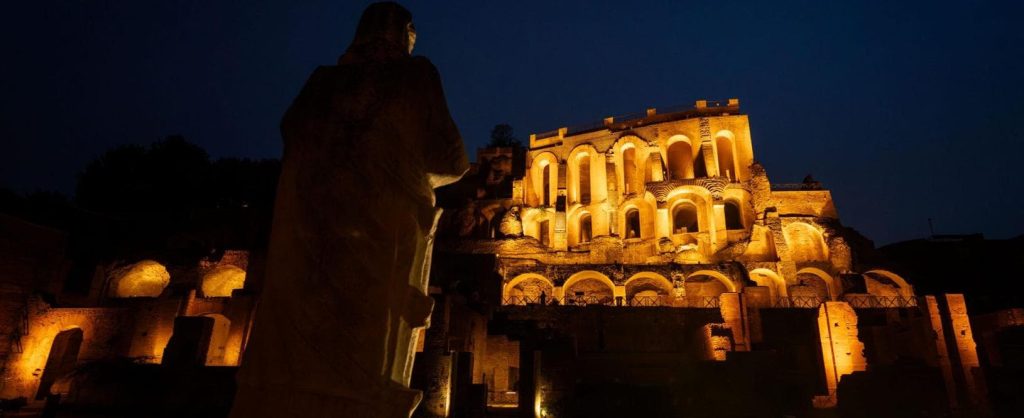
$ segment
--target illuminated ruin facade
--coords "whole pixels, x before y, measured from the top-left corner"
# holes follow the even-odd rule
[[[761,166],[755,160],[747,115],[739,114],[738,99],[722,103],[698,102],[692,110],[662,114],[651,108],[646,116],[619,122],[609,117],[603,124],[571,132],[566,127],[546,134],[531,135],[525,177],[516,181],[509,204],[518,207],[524,238],[507,240],[496,251],[502,261],[504,304],[535,303],[543,292],[548,299],[620,305],[692,306],[710,302],[725,292],[751,294],[762,303],[818,306],[819,302],[868,295],[889,298],[900,306],[910,302],[914,290],[898,275],[888,271],[856,265],[848,240],[849,231],[841,225],[830,192],[811,180],[796,184],[772,184]],[[844,286],[840,277],[856,275],[863,283],[856,287]]]
[[[738,99],[666,111],[654,108],[637,115],[604,119],[596,124],[532,135],[527,149],[497,148],[479,150],[479,161],[463,180],[437,193],[444,212],[437,234],[430,281],[435,304],[430,327],[421,336],[411,384],[425,393],[417,416],[485,416],[487,409],[515,409],[518,416],[802,416],[812,408],[858,406],[864,398],[881,404],[882,391],[895,381],[920,393],[892,395],[916,410],[985,410],[986,394],[980,364],[1003,355],[995,342],[976,349],[974,335],[995,341],[999,330],[1021,324],[1015,317],[990,317],[983,330],[973,331],[962,295],[917,295],[901,274],[871,254],[872,243],[840,222],[829,191],[810,178],[795,184],[772,183],[755,157],[748,117],[740,112]],[[4,368],[0,399],[23,397],[37,403],[50,394],[62,394],[64,404],[154,401],[125,396],[123,390],[73,371],[87,364],[114,359],[130,360],[134,367],[214,371],[217,375],[190,375],[189,385],[206,383],[215,401],[188,399],[181,403],[230,405],[230,381],[247,345],[266,263],[262,246],[222,251],[195,260],[168,252],[142,252],[94,267],[85,292],[67,294],[60,285],[69,268],[62,252],[62,233],[1,217],[5,262],[0,264]],[[923,399],[937,399],[937,404],[922,406]]]
[[[228,369],[238,365],[251,324],[256,299],[251,291],[244,290],[249,262],[249,251],[230,250],[206,257],[195,263],[181,264],[173,254],[96,265],[87,294],[59,291],[70,264],[62,256],[63,235],[11,218],[0,219],[6,232],[26,232],[15,236],[24,248],[15,253],[5,244],[5,267],[0,273],[4,281],[2,329],[7,339],[0,354],[5,361],[0,389],[0,399],[26,398],[32,405],[52,394],[60,394],[87,404],[111,396],[111,387],[87,387],[90,377],[79,369],[85,364],[122,361],[142,367],[219,368]],[[143,385],[148,382],[121,382],[126,385]]]
[[[486,150],[477,167],[477,186],[469,203],[449,210],[449,238],[435,258],[493,256],[494,279],[501,282],[489,291],[501,304],[490,313],[488,335],[467,333],[448,322],[449,337],[451,352],[471,352],[482,364],[472,363],[474,383],[486,385],[490,407],[518,408],[520,416],[603,416],[611,412],[644,416],[761,416],[802,415],[806,408],[836,407],[844,377],[855,373],[896,367],[908,358],[942,371],[947,385],[937,396],[949,399],[948,407],[982,408],[983,396],[974,384],[977,362],[969,329],[935,339],[926,337],[966,322],[953,319],[966,308],[961,297],[947,296],[922,304],[909,283],[872,255],[872,243],[840,222],[830,191],[809,177],[800,183],[773,183],[756,160],[748,117],[740,112],[738,99],[718,102],[697,101],[693,107],[608,118],[594,124],[531,135],[519,172],[509,169],[512,151]],[[781,379],[745,389],[717,383],[749,379],[756,374]],[[627,408],[613,399],[644,399]],[[504,194],[493,192],[502,178],[509,186]],[[724,392],[731,394],[727,401],[712,402]],[[457,271],[448,273],[451,281],[463,280]],[[443,283],[444,267],[434,279]]]

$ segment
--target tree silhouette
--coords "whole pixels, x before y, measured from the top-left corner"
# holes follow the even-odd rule
[[[208,186],[207,181],[210,175],[211,165],[208,155],[203,149],[186,141],[181,136],[172,136],[154,143],[148,149],[137,145],[122,145],[108,151],[87,165],[79,175],[74,201],[84,208],[110,214],[122,215],[134,213],[177,212],[203,205],[213,191]]]
[[[490,133],[490,142],[488,143],[488,147],[521,147],[522,145],[518,139],[514,135],[513,129],[508,123],[496,124]]]

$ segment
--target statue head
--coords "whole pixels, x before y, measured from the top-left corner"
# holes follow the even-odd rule
[[[401,5],[393,2],[380,2],[372,4],[365,9],[359,22],[354,39],[345,55],[356,54],[368,59],[379,58],[392,58],[398,56],[407,56],[411,55],[416,39],[416,33],[411,13]]]

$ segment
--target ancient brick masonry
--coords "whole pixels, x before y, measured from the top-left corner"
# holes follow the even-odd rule
[[[740,112],[738,99],[717,102],[698,100],[692,107],[664,112],[652,108],[640,115],[605,118],[599,123],[530,135],[522,172],[496,170],[513,182],[509,195],[493,194],[482,181],[466,205],[453,208],[442,222],[447,239],[442,241],[437,258],[492,254],[501,283],[488,338],[517,344],[489,344],[483,366],[474,374],[474,384],[487,385],[489,405],[508,405],[513,394],[521,415],[581,416],[579,397],[603,387],[661,387],[677,405],[687,393],[683,378],[712,366],[753,375],[759,367],[794,376],[810,392],[788,391],[780,396],[799,406],[780,406],[779,414],[799,413],[802,406],[836,407],[845,377],[878,368],[895,367],[909,353],[962,352],[959,375],[955,379],[942,355],[920,354],[921,360],[942,368],[946,385],[973,393],[972,384],[962,377],[978,367],[969,322],[952,309],[932,328],[928,307],[918,303],[913,287],[897,274],[863,256],[871,242],[840,222],[830,191],[810,176],[798,183],[771,183],[764,167],[756,162],[748,116]],[[889,342],[880,338],[911,326],[922,335],[939,331],[939,339]],[[485,150],[474,170],[488,170],[497,156],[511,157],[511,151]],[[707,374],[702,391],[727,372]],[[470,274],[452,273],[451,281],[469,281]],[[957,329],[955,338],[942,339],[941,330]],[[668,374],[650,373],[646,367],[661,367]],[[871,322],[859,321],[860,314],[870,314]]]

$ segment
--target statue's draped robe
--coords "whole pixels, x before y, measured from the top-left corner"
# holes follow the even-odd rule
[[[450,117],[437,71],[428,59],[393,53],[385,59],[363,57],[350,51],[336,65],[317,68],[281,122],[285,145],[267,262],[266,279],[257,311],[256,320],[239,375],[233,417],[406,416],[420,395],[406,388],[411,370],[413,328],[426,324],[432,302],[425,292],[430,245],[439,210],[435,209],[433,188],[456,180],[469,168],[459,132]]]

